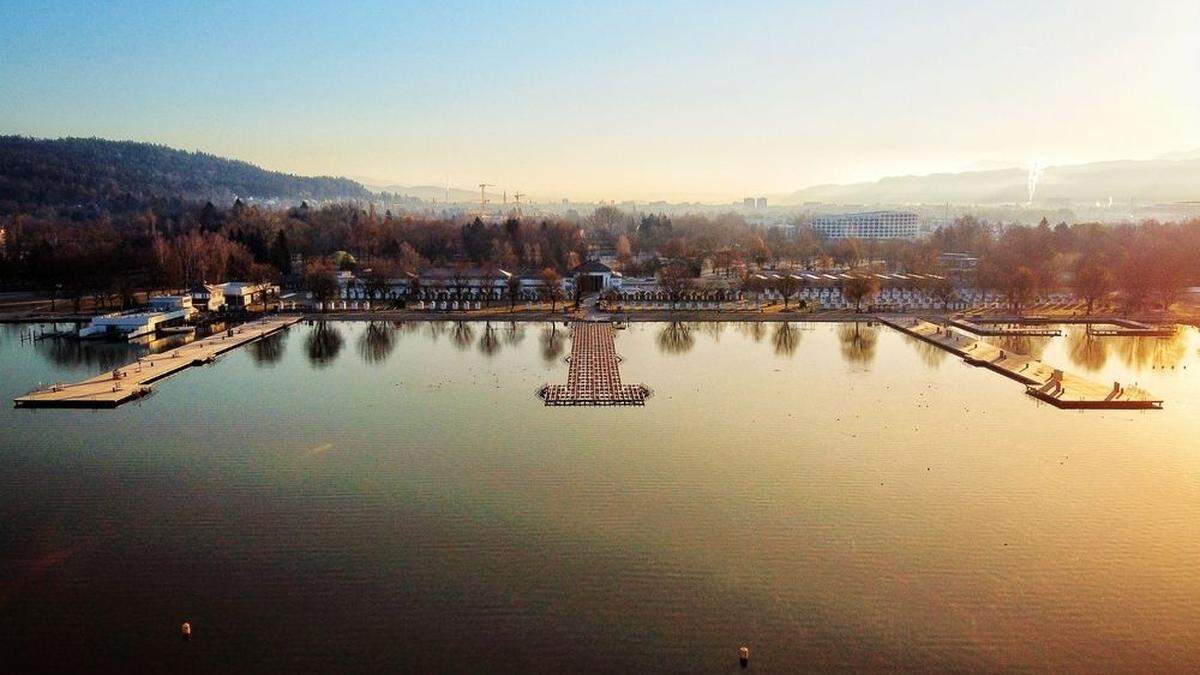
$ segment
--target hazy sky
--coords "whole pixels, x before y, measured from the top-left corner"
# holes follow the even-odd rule
[[[274,169],[368,177],[408,184],[488,182],[541,197],[723,199],[896,174],[956,170],[991,161],[1059,163],[1152,155],[1200,147],[1200,1],[1177,1],[749,2],[423,3],[333,1],[301,3],[235,1],[62,3],[37,0],[0,0],[0,132],[47,137],[70,135],[146,140],[243,159]]]

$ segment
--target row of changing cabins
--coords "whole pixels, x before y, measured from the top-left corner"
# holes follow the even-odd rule
[[[671,303],[669,294],[652,278],[627,278],[594,260],[578,267],[561,282],[560,296],[571,298],[577,286],[586,292],[599,291],[607,304],[619,303],[626,309],[665,309],[684,307],[694,309],[753,309],[765,303],[783,301],[783,295],[772,286],[786,273],[796,280],[801,288],[790,299],[828,309],[846,309],[854,306],[842,296],[841,284],[855,276],[847,273],[825,273],[766,271],[754,275],[762,289],[758,291],[718,287],[728,282],[713,279],[713,288],[696,288]],[[382,293],[374,293],[350,272],[339,273],[339,296],[328,309],[369,309],[372,303],[402,301],[414,308],[424,310],[446,310],[477,309],[485,305],[509,301],[509,283],[514,274],[505,271],[476,268],[457,270],[441,268],[422,272],[419,278],[395,278]],[[941,309],[944,304],[919,287],[942,277],[930,274],[873,273],[884,287],[872,300],[871,305],[878,310],[897,309]],[[998,294],[960,287],[944,308],[1002,307],[1005,298]],[[544,282],[538,274],[518,273],[517,303],[529,303],[544,300],[547,296]],[[294,299],[309,300],[300,293]],[[319,302],[313,307],[325,309]]]

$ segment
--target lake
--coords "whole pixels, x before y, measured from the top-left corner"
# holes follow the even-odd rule
[[[1192,328],[1172,338],[1090,338],[1078,327],[1061,337],[1012,340],[1008,346],[1102,382],[1134,382],[1166,401],[1164,411],[1061,411],[1025,396],[1021,385],[877,324],[637,323],[616,334],[622,379],[654,391],[644,408],[545,407],[537,388],[566,380],[571,336],[563,324],[329,322],[303,325],[157,383],[151,396],[111,411],[0,409],[0,646],[6,670],[238,670],[738,671],[737,647],[751,647],[751,670],[1194,670],[1200,667],[1200,339]],[[148,347],[20,339],[30,326],[0,325],[0,392],[8,401],[41,383],[83,378],[131,361]],[[180,640],[181,622],[192,622],[193,641]]]

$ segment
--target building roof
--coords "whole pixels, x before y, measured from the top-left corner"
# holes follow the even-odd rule
[[[221,287],[222,292],[226,295],[243,294],[257,292],[269,287],[269,284],[243,281],[232,281],[224,284]]]
[[[485,268],[477,267],[458,268],[454,267],[438,267],[421,270],[420,277],[427,279],[453,279],[457,278],[470,279],[497,279],[511,276],[510,272],[500,269],[489,270]]]
[[[589,260],[577,266],[570,271],[574,274],[601,274],[612,273],[612,268],[596,260]]]

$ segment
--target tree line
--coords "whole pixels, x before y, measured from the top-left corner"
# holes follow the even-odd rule
[[[955,283],[1003,295],[1016,310],[1040,294],[1071,291],[1092,305],[1109,301],[1114,291],[1128,308],[1167,307],[1200,278],[1200,221],[1109,225],[1090,223],[1005,227],[965,216],[920,240],[826,240],[800,220],[792,230],[751,225],[737,214],[697,215],[632,214],[605,205],[581,220],[511,216],[498,222],[383,212],[350,202],[275,210],[236,201],[229,208],[177,198],[131,199],[104,209],[97,204],[17,209],[0,217],[6,235],[0,263],[0,286],[44,289],[78,301],[91,293],[100,307],[127,305],[136,290],[177,289],[235,279],[302,283],[307,269],[295,269],[296,261],[327,272],[345,269],[380,284],[399,274],[415,274],[430,266],[470,265],[519,272],[562,275],[594,253],[609,253],[626,276],[657,276],[672,289],[687,289],[702,272],[746,283],[751,273],[762,269],[839,270],[873,269],[949,276],[939,255],[945,252],[963,253],[978,259],[977,271]]]

